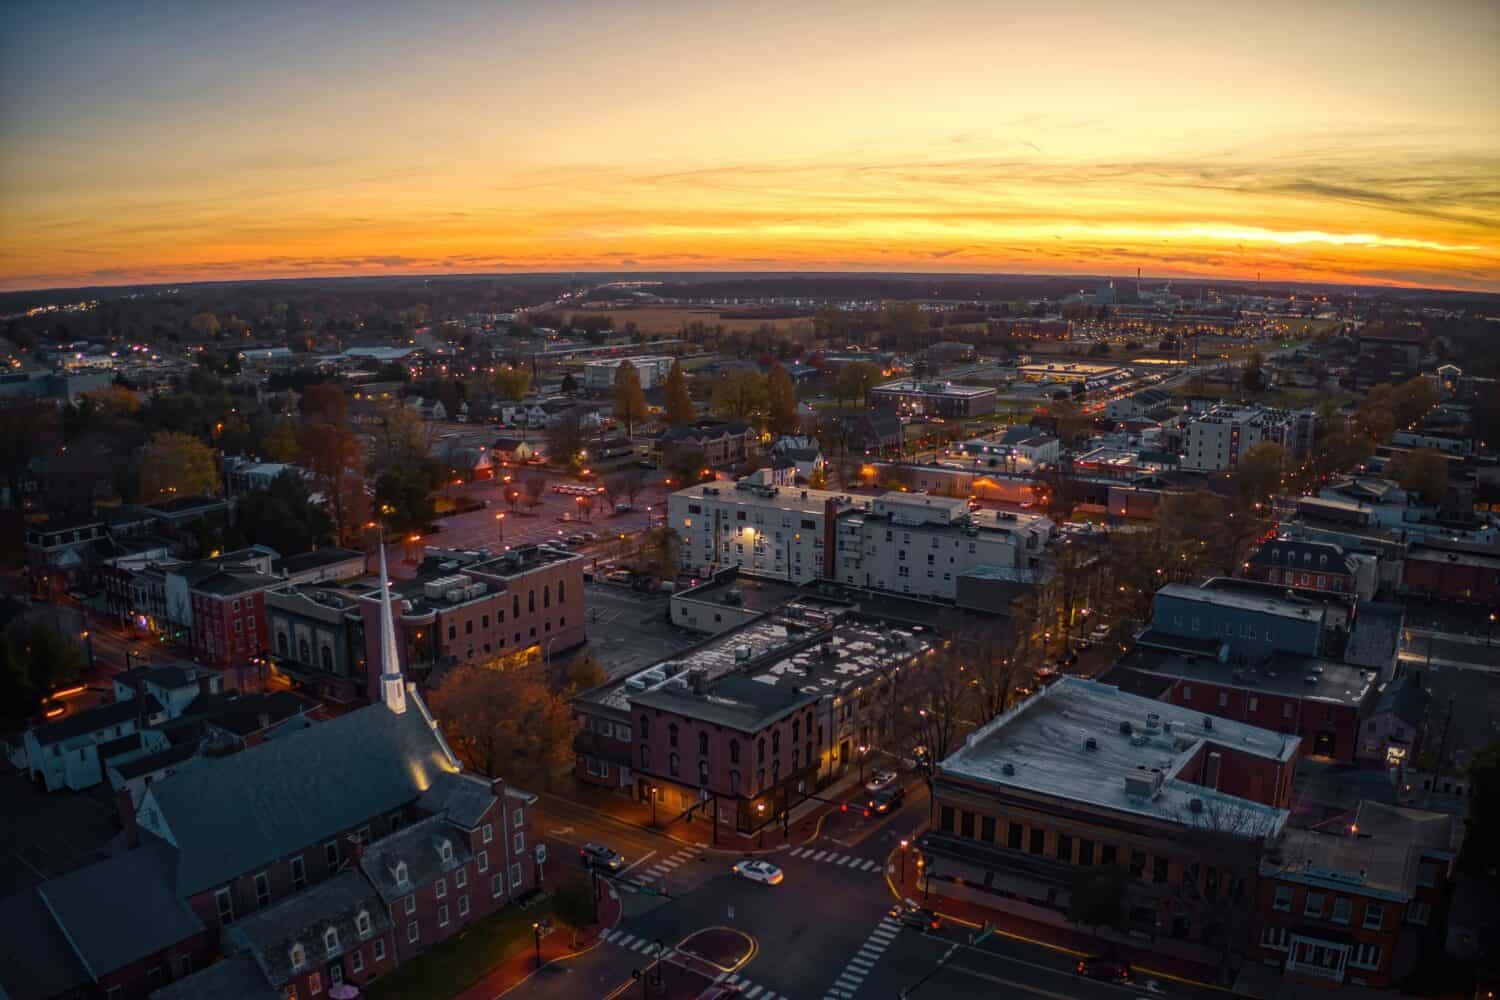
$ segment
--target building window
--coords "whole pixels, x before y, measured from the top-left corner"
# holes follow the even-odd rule
[[[456,888],[462,888],[466,887],[467,881],[467,874],[466,869],[461,867],[455,871],[454,875],[455,881]]]
[[[351,969],[353,973],[358,974],[362,973],[364,967],[363,952],[360,950],[355,950],[351,955]]]
[[[1324,895],[1321,893],[1310,893],[1307,894],[1304,905],[1304,916],[1321,918],[1324,910]]]
[[[420,936],[419,922],[414,920],[408,923],[407,928],[407,936],[409,943],[414,943],[418,941]]]
[[[395,867],[394,875],[397,886],[405,886],[409,884],[409,873],[407,865],[404,861],[398,861]]]
[[[503,884],[502,877],[498,874],[491,876],[491,882],[492,898],[498,898],[503,892]]]
[[[1224,708],[1228,706],[1228,692],[1220,692],[1218,695],[1218,705],[1220,708]]]
[[[650,737],[650,729],[649,718],[643,715],[640,719],[639,729],[643,740],[648,740]]]
[[[216,907],[220,921],[225,924],[231,922],[234,918],[232,894],[228,888],[221,888],[215,892]]]
[[[325,930],[323,937],[323,941],[325,949],[325,953],[328,958],[332,958],[336,956],[339,950],[339,942],[337,928],[330,927]]]
[[[1030,830],[1029,847],[1029,853],[1037,855],[1041,855],[1044,849],[1045,831],[1034,828]]]
[[[263,872],[255,875],[255,886],[257,898],[257,907],[263,907],[269,904],[271,900],[271,891],[269,879],[267,873]]]
[[[307,982],[309,996],[317,996],[322,993],[321,976],[319,972],[313,972],[309,974]]]
[[[461,917],[469,915],[469,901],[466,894],[459,897],[458,902],[458,912]]]
[[[980,826],[980,839],[985,842],[993,842],[995,835],[995,821],[994,817],[988,816],[982,816]]]
[[[1078,865],[1086,867],[1094,865],[1094,844],[1091,840],[1085,839],[1081,839],[1078,844]]]
[[[453,851],[451,841],[444,839],[439,842],[438,846],[440,859],[443,863],[450,863],[453,859]]]
[[[486,844],[492,842],[493,830],[492,824],[487,823],[482,826],[482,842]]]
[[[517,807],[512,814],[513,820],[512,822],[513,828],[519,828],[523,826],[523,810]]]
[[[669,774],[674,777],[678,776],[679,772],[679,755],[674,752],[669,754]]]
[[[1406,916],[1407,923],[1419,926],[1426,926],[1430,918],[1430,903],[1415,901],[1409,905]]]
[[[292,945],[290,949],[289,956],[290,962],[293,970],[299,970],[305,966],[306,962],[306,957],[305,950],[300,942]]]
[[[1007,839],[1007,846],[1013,850],[1021,850],[1023,845],[1024,828],[1019,824],[1013,822],[1008,824]]]
[[[511,866],[510,877],[510,884],[513,892],[521,888],[523,881],[522,866],[520,863],[516,863]]]
[[[441,905],[438,911],[438,927],[446,927],[449,922],[449,909],[447,905]]]
[[[1072,837],[1068,835],[1059,833],[1056,839],[1056,858],[1061,861],[1068,863],[1072,863],[1073,859],[1073,846]]]
[[[518,853],[524,851],[525,835],[524,831],[519,831],[514,833],[513,838],[513,850]]]
[[[409,916],[414,914],[416,910],[416,906],[415,893],[407,895],[404,899],[404,906],[405,914]]]
[[[740,746],[737,739],[731,739],[729,747],[729,752],[730,762],[736,764],[740,763]]]
[[[1284,951],[1288,949],[1290,937],[1289,931],[1284,927],[1269,925],[1264,929],[1261,943],[1263,947],[1272,950]]]
[[[337,841],[330,841],[325,844],[325,862],[330,869],[337,868],[339,861],[339,849]]]
[[[1254,712],[1258,707],[1258,699],[1255,695],[1248,698],[1248,710]]]
[[[1349,964],[1355,967],[1374,970],[1379,968],[1382,954],[1381,946],[1374,943],[1365,942],[1357,945],[1350,958]]]
[[[675,722],[670,724],[668,728],[669,746],[675,749],[678,745],[679,729]]]
[[[1382,904],[1366,903],[1363,922],[1363,929],[1379,930],[1383,923],[1383,916],[1384,908]]]
[[[1334,922],[1342,924],[1348,924],[1352,914],[1352,901],[1347,897],[1336,897],[1333,901],[1333,907],[1330,919]]]
[[[434,884],[434,889],[435,897],[439,899],[445,898],[447,894],[447,883],[446,878],[440,878]]]
[[[361,939],[366,938],[371,934],[373,929],[371,919],[367,911],[361,910],[356,917],[356,930]]]
[[[1153,870],[1152,877],[1154,882],[1159,883],[1165,883],[1168,878],[1168,859],[1160,856],[1153,856]]]
[[[386,952],[384,940],[378,937],[374,942],[373,947],[373,959],[378,962],[385,959]]]
[[[477,871],[481,873],[487,872],[488,868],[488,856],[486,850],[481,850],[476,854],[477,864]]]

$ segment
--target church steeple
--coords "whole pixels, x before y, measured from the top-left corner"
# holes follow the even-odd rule
[[[380,626],[381,634],[380,650],[381,660],[380,690],[382,703],[395,714],[403,714],[406,710],[406,689],[402,673],[391,600],[383,540],[380,549],[380,576],[381,598]]]

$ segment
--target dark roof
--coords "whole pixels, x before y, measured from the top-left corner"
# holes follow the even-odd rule
[[[281,560],[278,567],[284,574],[290,575],[347,561],[364,558],[364,553],[339,547],[326,547],[297,555],[289,556]]]
[[[1165,691],[1175,683],[1176,678],[1132,669],[1117,665],[1098,678],[1102,682],[1115,686],[1125,693],[1159,700]]]
[[[1332,543],[1297,539],[1271,539],[1264,543],[1251,557],[1249,561],[1258,566],[1295,569],[1302,571],[1312,571],[1354,573],[1356,568],[1353,561],[1341,547]]]
[[[1410,671],[1389,682],[1382,691],[1372,714],[1391,714],[1415,727],[1420,727],[1426,716],[1430,695],[1423,685],[1421,671]]]
[[[415,887],[424,885],[463,865],[471,856],[466,835],[457,829],[442,816],[431,816],[376,841],[365,851],[360,863],[365,875],[384,899],[389,901],[410,893]],[[449,861],[443,862],[440,850],[444,840],[453,848]],[[397,864],[405,862],[407,881],[397,882]]]
[[[50,724],[36,728],[35,735],[39,744],[46,746],[91,733],[138,718],[142,708],[137,700],[133,698],[82,711]],[[145,698],[145,710],[148,717],[159,714],[164,710],[155,697],[148,694]]]
[[[151,993],[151,1000],[199,1000],[210,997],[238,1000],[280,1000],[281,993],[271,987],[254,956],[246,951],[236,954]]]
[[[144,505],[146,509],[152,512],[170,515],[189,513],[194,511],[211,509],[218,506],[227,506],[227,501],[216,497],[206,496],[195,496],[191,497],[179,497],[164,501],[156,502]]]
[[[270,587],[279,582],[277,578],[258,574],[224,572],[220,571],[200,580],[191,588],[195,591],[218,596],[230,596],[252,592]]]
[[[106,761],[112,757],[127,753],[140,749],[143,741],[142,735],[138,732],[98,744],[98,755],[100,759]]]
[[[168,948],[205,929],[201,921],[172,890],[172,874],[176,853],[170,844],[153,840],[148,844],[44,882],[36,888],[90,974],[96,979],[124,966]]]
[[[1156,628],[1147,628],[1138,636],[1136,642],[1140,646],[1182,652],[1216,658],[1221,645],[1221,640],[1217,638],[1196,636],[1181,636]]]
[[[325,840],[413,802],[438,774],[457,769],[414,694],[400,715],[377,703],[223,758],[211,758],[151,786],[148,791],[180,851],[176,890],[185,896],[213,887],[280,857]]]
[[[128,781],[134,778],[151,772],[192,758],[198,754],[197,743],[185,742],[175,745],[170,745],[165,749],[136,758],[120,764],[112,765],[113,769],[120,774],[121,778]]]
[[[748,425],[729,422],[715,422],[684,426],[667,427],[659,436],[660,442],[664,444],[705,441],[723,437],[744,435],[752,430]]]
[[[818,695],[778,684],[767,684],[741,674],[730,674],[710,684],[708,698],[686,689],[666,686],[631,695],[631,705],[660,708],[693,718],[730,726],[742,732],[754,732],[797,707],[817,700]]]
[[[89,983],[90,977],[39,894],[34,888],[0,900],[0,927],[4,928],[5,946],[0,949],[0,995],[18,998],[49,997],[66,993]]]
[[[206,717],[205,722],[239,736],[255,733],[306,712],[312,706],[290,691],[243,694],[229,700]]]
[[[113,680],[133,689],[135,681],[149,682],[159,687],[173,689],[197,686],[197,676],[201,669],[191,664],[162,664],[136,667],[114,675]]]
[[[242,947],[253,956],[266,980],[278,988],[306,970],[322,967],[329,960],[323,940],[324,932],[331,927],[337,932],[340,955],[390,927],[391,920],[381,899],[358,872],[351,869],[236,921],[225,934],[230,943]],[[306,964],[300,971],[291,966],[291,947],[300,942],[305,952]],[[371,933],[362,939],[358,932],[356,919],[360,912],[368,913],[371,923]]]
[[[467,829],[472,829],[478,825],[496,799],[488,781],[472,775],[445,773],[438,776],[419,800],[419,807],[430,814],[443,813],[451,821]]]

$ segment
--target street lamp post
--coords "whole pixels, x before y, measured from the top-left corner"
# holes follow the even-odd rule
[[[928,889],[930,880],[926,871],[926,861],[920,854],[916,859],[917,871],[917,878],[922,883],[923,899],[925,903],[928,899]]]
[[[504,541],[504,524],[505,514],[502,512],[495,515],[497,525],[498,539],[498,543],[503,545]]]
[[[862,784],[864,780],[864,767],[869,748],[867,745],[862,744],[857,747],[859,755],[859,780]]]
[[[85,640],[88,666],[91,673],[95,670],[95,656],[92,641],[91,631],[85,628],[80,635]]]
[[[907,852],[909,847],[909,840],[904,838],[900,842],[900,866],[900,882],[904,887],[904,882]]]
[[[540,946],[541,938],[541,925],[539,921],[535,921],[533,924],[535,947],[536,965],[539,970],[542,966],[542,959]]]
[[[1495,612],[1490,612],[1488,619],[1487,645],[1491,645],[1492,643],[1494,627],[1496,622],[1497,616]]]

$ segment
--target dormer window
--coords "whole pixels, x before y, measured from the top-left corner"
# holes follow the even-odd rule
[[[451,862],[453,858],[453,849],[450,841],[444,839],[439,842],[439,852],[441,861],[445,863]]]
[[[372,923],[370,915],[367,911],[361,910],[356,917],[356,927],[358,935],[362,938],[368,937],[372,932]]]
[[[305,950],[300,943],[294,943],[291,948],[289,954],[291,965],[294,970],[301,970],[306,964],[306,955]]]
[[[403,861],[398,861],[394,870],[394,874],[396,881],[399,886],[405,886],[409,884],[409,878],[407,864]]]
[[[329,927],[324,931],[323,940],[326,956],[330,958],[336,956],[339,950],[339,942],[337,929],[333,927]]]

